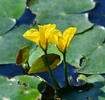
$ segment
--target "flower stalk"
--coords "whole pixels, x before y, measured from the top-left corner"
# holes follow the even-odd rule
[[[64,67],[65,79],[65,86],[69,86],[68,77],[67,69],[66,58],[66,53],[63,53],[63,61]]]
[[[48,63],[46,63],[48,70],[49,73],[52,81],[56,90],[59,90],[60,88],[60,87],[54,77],[51,70],[48,62],[47,51],[48,50],[44,50],[44,52],[46,56],[46,62]]]
[[[60,89],[60,88],[54,77],[50,68],[50,66],[48,60],[47,49],[49,44],[51,43],[56,45],[61,53],[63,54],[64,71],[65,73],[65,86],[69,87],[67,86],[69,86],[68,77],[67,71],[66,58],[66,52],[68,51],[69,45],[71,41],[71,40],[76,32],[77,28],[75,27],[70,27],[66,29],[63,33],[62,35],[62,32],[60,30],[56,29],[56,24],[50,24],[42,26],[38,25],[39,29],[40,30],[35,29],[31,29],[24,33],[23,37],[38,44],[44,52],[46,57],[46,65],[48,69],[48,71],[50,75],[52,81],[56,90]]]

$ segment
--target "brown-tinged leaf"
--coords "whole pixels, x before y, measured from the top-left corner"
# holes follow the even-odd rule
[[[20,65],[24,64],[28,61],[30,48],[29,46],[26,46],[22,48],[18,51],[16,58],[16,65]]]

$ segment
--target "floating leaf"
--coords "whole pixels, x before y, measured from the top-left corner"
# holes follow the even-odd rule
[[[31,42],[27,40],[22,37],[23,33],[27,31],[30,27],[28,26],[22,26],[20,27],[15,29],[6,34],[2,37],[1,36],[0,43],[0,64],[2,64],[15,63],[16,61],[16,55],[19,49],[26,45],[32,45],[32,42]]]
[[[105,38],[105,28],[98,26],[94,26],[91,30],[87,31],[83,34],[82,34],[75,36],[74,37],[72,41],[71,42],[70,48],[69,49],[67,53],[67,62],[68,62],[73,65],[78,67],[79,66],[81,65],[81,69],[77,72],[88,74],[98,74],[105,73],[105,67],[104,69],[105,61],[105,46],[104,42]]]
[[[12,79],[16,79],[18,82],[19,83],[21,84],[19,85],[26,83],[27,88],[34,89],[34,88],[39,90],[41,92],[45,90],[46,84],[45,80],[44,80],[40,77],[31,76],[25,75],[21,76],[17,76]],[[39,88],[39,86],[40,86],[40,87]]]
[[[29,57],[30,47],[28,46],[26,46],[22,48],[18,51],[16,58],[16,65],[20,65],[24,64],[28,61]]]
[[[0,18],[8,17],[11,18],[9,17],[13,18],[17,18],[21,16],[20,15],[24,12],[26,5],[26,0],[14,0],[16,1],[12,0],[0,0]]]
[[[9,31],[9,29],[13,27],[15,25],[16,21],[15,19],[11,18],[0,18],[0,34],[2,34],[8,31]]]
[[[34,2],[30,4],[30,8],[34,11],[37,11],[35,10],[42,12],[40,11],[45,11],[46,8],[47,12],[45,13],[49,13],[52,14],[52,11],[55,11],[53,13],[59,14],[61,12],[72,13],[78,13],[87,11],[93,9],[95,6],[95,2],[92,0],[85,1],[83,0],[77,0],[79,1],[75,0],[51,0],[53,1],[45,0],[36,0],[38,1],[34,0],[31,0],[31,2]],[[40,7],[40,9],[37,8]],[[60,12],[58,13],[55,12]],[[44,5],[44,9],[43,7]],[[80,3],[81,2],[83,3]],[[38,9],[35,9],[36,8]],[[57,10],[54,10],[55,9]]]
[[[49,65],[52,70],[55,69],[60,61],[60,56],[56,54],[47,54],[49,55],[44,55],[37,59],[32,65],[28,73],[30,74],[39,72],[43,72],[48,71],[47,65],[48,66]],[[47,61],[46,57],[47,59],[48,57],[48,63]]]
[[[40,79],[36,77],[30,76],[18,76],[11,79],[8,79],[4,77],[0,76],[0,90],[3,90],[1,91],[0,92],[0,100],[36,100],[42,97],[41,96],[41,95],[38,89],[39,85],[43,83],[43,88],[45,88],[45,84],[42,82],[44,82],[40,77]]]
[[[93,9],[95,6],[95,2],[92,1],[94,0],[86,0],[88,1],[80,0],[76,1],[78,0],[39,0],[35,2],[33,2],[33,0],[31,1],[34,3],[32,4],[31,2],[30,7],[30,8],[32,11],[37,13],[36,22],[37,20],[38,24],[46,24],[50,23],[53,24],[57,24],[57,28],[63,31],[67,28],[73,26],[71,27],[76,27],[78,28],[77,33],[83,32],[84,31],[92,27],[93,26],[88,20],[88,14],[80,14],[78,13],[83,12]],[[80,3],[81,2],[83,3]]]
[[[100,89],[103,88],[105,85],[105,81],[104,77],[103,77],[99,75],[93,75],[95,76],[90,76],[89,79],[87,78],[90,84],[89,84],[85,86],[80,88],[80,89],[75,87],[75,90],[74,88],[70,90],[68,89],[67,88],[64,92],[63,90],[63,94],[58,94],[61,96],[58,96],[65,100],[104,100],[105,99],[105,92],[102,90]],[[100,95],[100,99],[99,97]],[[102,99],[103,97],[104,99]]]
[[[0,34],[2,34],[6,32],[12,28],[15,24],[16,23],[16,19],[20,17],[24,11],[26,6],[26,0],[14,0],[16,1],[12,0],[0,0]]]

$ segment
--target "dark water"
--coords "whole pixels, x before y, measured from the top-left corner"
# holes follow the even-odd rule
[[[89,20],[93,23],[98,25],[102,25],[105,26],[105,0],[94,0],[97,2],[97,6],[91,11],[89,11]],[[23,70],[21,66],[16,66],[16,64],[4,64],[6,65],[1,65],[0,68],[0,75],[6,76],[9,77],[13,77],[17,75],[22,75],[22,72]],[[36,16],[33,14],[32,13],[29,9],[30,8],[26,8],[22,16],[18,19],[16,24],[12,29],[17,27],[21,25],[28,24],[28,25],[33,24],[33,22]],[[61,63],[56,69],[52,71],[55,78],[60,84],[62,86],[63,86],[65,81],[64,76],[63,63]],[[73,84],[76,85],[78,85],[76,81],[76,79],[78,75],[75,70],[76,68],[68,64],[68,74],[69,74],[68,76],[73,78],[74,80]],[[45,72],[41,73],[37,73],[37,75],[41,76],[43,78],[51,85],[52,85],[52,83],[50,79],[50,77],[48,73],[49,72]]]

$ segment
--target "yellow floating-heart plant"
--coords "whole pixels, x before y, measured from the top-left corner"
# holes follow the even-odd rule
[[[71,28],[66,29],[63,34],[62,34],[60,30],[54,30],[53,34],[51,36],[50,34],[49,42],[50,42],[57,45],[58,49],[63,53],[64,53],[68,50],[70,42],[74,35],[77,29],[78,28],[73,27],[69,27]]]
[[[51,43],[55,44],[62,53],[63,55],[64,70],[65,74],[65,86],[69,86],[68,77],[67,71],[66,58],[66,51],[68,50],[70,42],[71,42],[71,40],[73,37],[77,29],[78,28],[72,27],[71,27],[65,30],[63,34],[62,33],[60,30],[56,29],[54,28],[56,28],[56,24],[50,24],[42,26],[38,25],[39,29],[39,31],[36,29],[31,29],[24,33],[23,37],[38,44],[42,49],[44,51],[45,55],[47,55],[47,48],[49,44],[50,43]],[[59,89],[59,85],[58,84],[54,78],[50,68],[49,65],[47,67],[53,83],[56,89]],[[48,61],[48,58],[46,57],[46,61]]]
[[[56,26],[56,24],[50,24],[42,26],[38,25],[39,29],[39,31],[36,29],[31,29],[24,33],[23,37],[38,44],[43,50],[46,50],[48,46],[49,43],[48,42],[49,35],[52,33]]]

